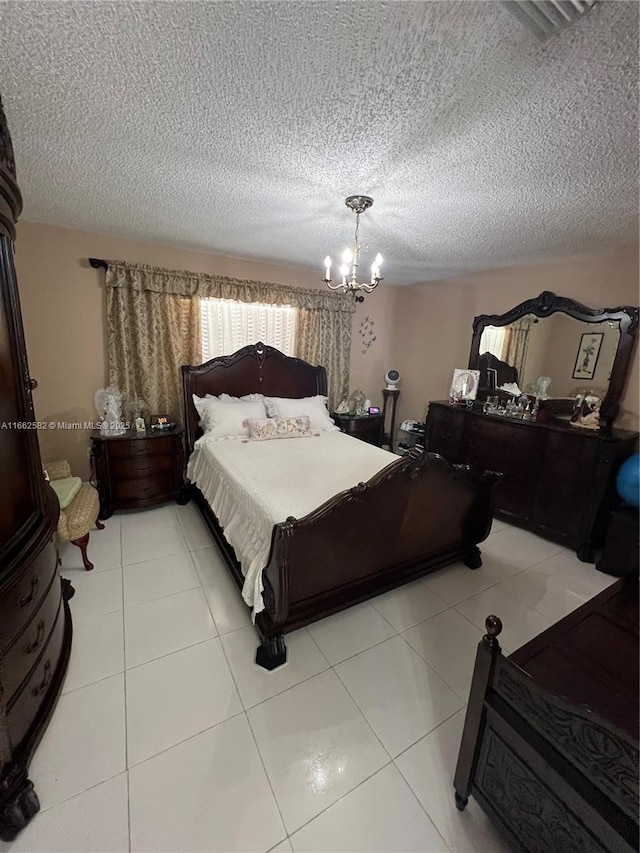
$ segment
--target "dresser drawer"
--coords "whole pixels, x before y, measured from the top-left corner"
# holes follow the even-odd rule
[[[112,492],[114,501],[124,502],[131,501],[142,501],[157,498],[163,495],[169,495],[178,491],[175,478],[173,472],[169,472],[150,477],[146,476],[135,480],[123,480],[112,483]]]
[[[21,634],[17,636],[9,649],[3,655],[3,679],[4,695],[7,699],[14,693],[37,660],[42,649],[47,642],[58,613],[61,602],[61,588],[59,579],[56,575],[41,605],[30,622]]]
[[[64,636],[65,622],[65,614],[64,607],[60,606],[53,629],[36,665],[28,678],[6,705],[9,736],[12,748],[16,747],[24,737],[40,710],[45,696],[55,677],[61,654]]]
[[[176,463],[175,455],[169,454],[165,455],[155,455],[147,457],[116,457],[110,461],[110,468],[112,476],[118,480],[135,480],[173,471]]]
[[[164,436],[151,439],[128,439],[114,440],[107,443],[109,457],[113,460],[122,457],[142,457],[152,455],[170,454],[174,452],[176,439],[172,436]]]
[[[2,596],[0,603],[0,653],[10,646],[14,638],[31,619],[38,609],[43,597],[48,590],[57,567],[57,550],[53,539],[34,560],[19,576],[16,582]]]

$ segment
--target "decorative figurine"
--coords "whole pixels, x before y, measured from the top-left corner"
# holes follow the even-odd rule
[[[102,434],[108,436],[117,436],[126,433],[126,428],[122,418],[122,394],[115,386],[108,386],[105,388],[98,389],[94,397],[94,401],[98,414],[100,422],[99,428]]]

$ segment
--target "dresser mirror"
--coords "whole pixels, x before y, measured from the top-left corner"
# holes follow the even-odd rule
[[[502,315],[479,315],[474,320],[469,367],[480,371],[478,399],[482,399],[499,389],[516,395],[529,394],[550,402],[550,406],[557,412],[570,412],[577,394],[591,394],[603,400],[600,412],[602,422],[610,425],[615,418],[629,365],[638,322],[639,308],[626,306],[609,309],[592,309],[573,300],[544,291],[539,297],[524,302]]]

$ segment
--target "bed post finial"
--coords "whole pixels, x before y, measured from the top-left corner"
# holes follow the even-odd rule
[[[487,633],[483,638],[483,641],[488,648],[493,651],[498,651],[500,648],[497,638],[502,630],[503,626],[500,618],[494,615],[490,615],[486,618],[485,625]]]

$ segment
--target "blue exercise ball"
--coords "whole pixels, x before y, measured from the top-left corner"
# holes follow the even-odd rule
[[[637,508],[640,504],[640,453],[636,453],[628,458],[621,466],[618,472],[616,482],[616,486],[618,493],[624,502],[629,505]]]

